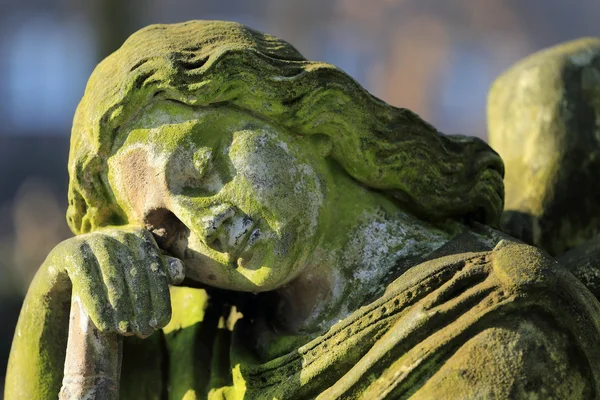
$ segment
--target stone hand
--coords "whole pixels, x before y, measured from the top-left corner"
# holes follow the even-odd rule
[[[127,227],[107,228],[72,238],[61,243],[52,251],[47,260],[48,268],[57,269],[56,273],[66,272],[72,284],[72,295],[78,298],[82,308],[100,331],[147,337],[156,329],[163,328],[171,319],[171,305],[168,284],[179,284],[184,278],[184,264],[179,260],[162,254],[151,233],[142,228],[126,226]]]

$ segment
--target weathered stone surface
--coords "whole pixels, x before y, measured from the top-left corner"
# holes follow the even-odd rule
[[[488,102],[489,143],[502,157],[506,166],[505,184],[506,198],[502,226],[509,233],[527,242],[543,248],[556,256],[576,246],[600,232],[600,146],[600,38],[587,38],[559,45],[535,54],[518,63],[497,79],[490,91]]]
[[[574,248],[559,256],[557,260],[579,279],[599,300],[600,298],[600,235],[597,235],[586,242]]]
[[[600,390],[600,304],[585,286],[541,250],[519,243],[495,229],[503,206],[502,161],[481,139],[442,135],[414,114],[376,99],[340,70],[328,64],[305,60],[290,44],[231,22],[193,21],[183,24],[150,26],[137,33],[94,71],[75,117],[70,161],[69,224],[77,236],[58,245],[44,262],[29,291],[15,334],[6,387],[7,400],[57,397],[64,364],[114,368],[118,350],[100,360],[91,334],[125,336],[120,398],[221,399],[355,399],[469,397],[596,397]],[[72,295],[97,329],[71,324],[73,335],[83,334],[84,354],[65,361],[68,306]]]
[[[59,400],[84,399],[113,399],[118,397],[119,392],[122,351],[122,337],[108,332],[100,332],[82,309],[78,298],[74,296],[71,303],[69,331],[62,388],[59,396]]]
[[[255,323],[242,319],[232,335],[222,324],[217,331],[205,325],[216,317],[221,306],[219,300],[210,304],[203,289],[180,288],[176,298],[198,299],[191,308],[199,310],[173,323],[167,336],[180,331],[171,339],[191,350],[201,343],[204,349],[214,355],[210,368],[202,362],[207,356],[177,357],[180,374],[169,375],[176,393],[203,398],[207,394],[198,390],[198,380],[190,379],[186,371],[202,371],[210,378],[208,398],[281,399],[330,398],[394,398],[412,396],[418,399],[445,398],[525,398],[538,395],[543,398],[594,398],[599,388],[598,319],[588,320],[584,317],[600,312],[597,302],[588,290],[546,254],[530,246],[504,241],[492,251],[447,255],[416,266],[388,286],[385,294],[333,326],[326,334],[303,338],[306,343],[263,362],[251,354]],[[291,341],[289,337],[279,335],[271,338],[270,347]],[[468,246],[471,239],[463,238],[456,244]],[[248,305],[257,307],[262,303],[254,301]],[[207,318],[202,309],[214,315]],[[549,373],[557,379],[546,379]]]

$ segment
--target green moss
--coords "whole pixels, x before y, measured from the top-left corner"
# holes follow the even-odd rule
[[[114,204],[113,189],[100,182],[106,171],[106,158],[118,147],[129,133],[125,126],[140,116],[153,104],[168,101],[163,107],[167,116],[178,103],[200,107],[225,106],[245,111],[302,136],[323,135],[331,140],[331,156],[354,178],[371,188],[386,191],[411,210],[435,219],[467,215],[495,224],[502,208],[501,181],[482,178],[480,184],[473,186],[470,181],[474,160],[460,152],[449,152],[446,147],[459,148],[472,155],[488,150],[480,140],[440,136],[433,127],[408,110],[395,108],[373,97],[345,73],[327,63],[306,61],[292,46],[271,36],[262,34],[235,23],[212,21],[193,21],[185,24],[151,26],[135,34],[116,52],[100,64],[91,76],[86,92],[75,116],[69,168],[71,179],[69,192],[70,206],[68,214],[69,224],[75,233],[83,233],[105,225],[112,215],[124,213]],[[466,170],[448,180],[447,170]],[[174,144],[175,140],[162,138]]]

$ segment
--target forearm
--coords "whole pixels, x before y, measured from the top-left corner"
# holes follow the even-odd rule
[[[72,290],[84,312],[99,331],[107,334],[148,336],[168,323],[171,316],[171,308],[168,284],[170,279],[178,284],[184,276],[182,263],[172,258],[170,262],[162,255],[150,233],[140,228],[119,227],[104,230],[68,239],[55,247],[39,270],[31,284],[22,309],[12,346],[7,377],[5,394],[7,400],[56,398],[60,390],[67,346],[70,304]]]
[[[71,285],[65,273],[51,263],[51,255],[39,269],[30,286],[21,310],[12,345],[8,366],[5,388],[5,400],[57,398],[60,389],[63,371],[68,332],[68,326],[71,290]]]

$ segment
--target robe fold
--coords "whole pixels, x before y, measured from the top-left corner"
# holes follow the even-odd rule
[[[223,319],[224,301],[209,298],[204,290],[184,287],[172,288],[173,318],[166,328],[145,340],[125,338],[120,399],[363,399],[524,398],[589,399],[600,398],[600,304],[594,295],[566,269],[540,249],[503,239],[493,250],[436,256],[409,269],[389,284],[381,296],[332,326],[327,332],[309,337],[289,337],[271,332],[272,346],[282,351],[270,359],[260,359],[255,347],[257,318],[245,316],[235,323]],[[10,358],[6,400],[48,398],[57,385],[40,385],[44,363],[61,364],[60,353],[56,351],[36,362]],[[44,330],[62,331],[45,322],[39,325],[40,335],[22,341],[16,337],[16,346],[30,345],[45,349],[51,337]],[[40,370],[35,375],[26,367]],[[63,318],[54,323],[65,324]]]
[[[278,399],[342,399],[519,398],[537,395],[543,398],[597,398],[600,394],[600,304],[582,283],[543,252],[533,247],[503,240],[493,251],[458,254],[437,258],[413,267],[388,286],[383,296],[358,310],[332,327],[328,332],[285,354],[260,363],[249,344],[253,322],[242,319],[235,327],[230,340],[220,342],[229,346],[229,365],[220,371],[229,375],[211,380],[226,385],[209,387],[209,398]],[[217,354],[228,354],[226,349],[213,349]]]

